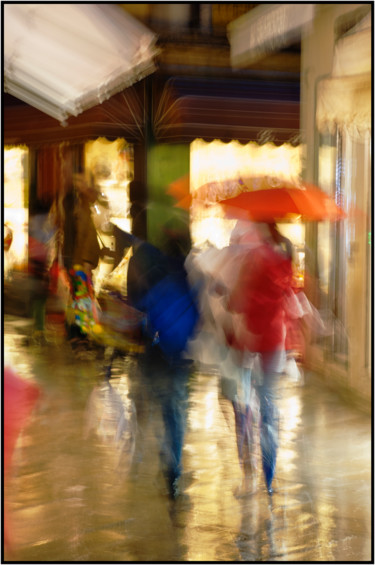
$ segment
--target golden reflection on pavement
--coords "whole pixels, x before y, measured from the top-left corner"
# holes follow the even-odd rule
[[[258,460],[257,494],[239,497],[236,490],[242,479],[237,453],[232,409],[220,398],[217,374],[195,374],[191,380],[187,427],[183,455],[182,495],[175,501],[169,500],[159,469],[158,439],[162,423],[158,407],[152,404],[133,376],[135,359],[119,360],[111,383],[115,394],[108,407],[104,401],[107,390],[98,360],[78,362],[62,347],[41,351],[31,348],[21,349],[17,336],[6,340],[23,375],[37,379],[43,389],[43,395],[17,444],[11,475],[4,489],[10,508],[14,549],[8,560],[45,562],[54,561],[235,561],[359,561],[369,559],[371,548],[371,420],[343,403],[311,376],[301,387],[282,380],[280,384],[280,447],[277,462],[274,496],[268,497]],[[118,399],[123,405],[122,443],[116,440],[112,424]],[[88,407],[94,393],[108,412],[92,412],[91,429],[87,428]],[[130,415],[135,392],[139,400],[135,419]]]

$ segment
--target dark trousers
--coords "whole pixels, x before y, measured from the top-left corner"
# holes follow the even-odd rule
[[[179,358],[167,358],[157,345],[147,344],[145,352],[139,357],[139,366],[143,380],[148,389],[150,400],[160,406],[164,427],[164,432],[161,444],[160,453],[162,468],[167,480],[168,486],[171,488],[180,475],[182,470],[181,463],[184,438],[186,426],[188,395],[188,384],[192,362]]]

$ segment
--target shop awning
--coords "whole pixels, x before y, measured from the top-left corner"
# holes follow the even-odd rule
[[[267,2],[256,7],[232,22],[228,26],[228,35],[231,47],[231,62],[233,67],[245,67],[276,51],[284,48],[300,40],[301,35],[307,28],[314,18],[315,4],[282,3],[276,4]]]
[[[218,139],[224,141],[238,140],[242,143],[257,141],[261,143],[272,142],[278,145],[288,142],[297,143],[299,139],[300,99],[299,83],[267,81],[198,78],[190,77],[173,77],[167,81],[159,97],[154,96],[154,116],[153,123],[155,139],[160,142],[190,142],[197,138],[201,138],[207,141]]]
[[[77,116],[86,110],[99,104],[133,84],[154,70],[153,58],[156,52],[155,47],[156,36],[142,24],[131,16],[119,5],[107,3],[42,3],[37,4],[29,3],[9,3],[4,5],[3,17],[4,29],[4,90],[14,96],[64,124],[70,116]]]
[[[335,131],[336,127],[349,130],[354,135],[371,131],[372,117],[372,56],[371,51],[372,39],[370,18],[369,17],[362,23],[362,29],[351,33],[339,40],[335,48],[333,67],[331,77],[320,82],[318,86],[318,98],[316,118],[319,131]]]
[[[144,99],[142,85],[134,85],[115,95],[108,100],[89,109],[74,117],[68,118],[66,127],[62,127],[58,121],[37,109],[14,99],[3,100],[3,142],[7,145],[14,145],[25,144],[33,146],[64,142],[77,143],[99,137],[105,137],[109,139],[114,139],[118,137],[124,137],[127,141],[132,143],[143,139],[144,131]]]

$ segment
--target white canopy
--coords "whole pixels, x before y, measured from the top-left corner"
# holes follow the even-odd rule
[[[267,2],[258,6],[235,20],[228,25],[228,36],[231,47],[231,63],[233,67],[245,67],[272,53],[288,46],[299,39],[302,32],[306,30],[314,18],[315,8],[314,4],[283,3],[276,4]]]
[[[371,131],[371,115],[372,83],[371,76],[372,62],[371,47],[372,43],[370,21],[368,17],[359,30],[345,36],[338,41],[335,47],[333,66],[331,77],[320,82],[318,87],[317,120],[317,126],[320,131],[328,130],[333,132],[337,126],[341,129],[345,128],[354,135]]]
[[[155,44],[156,36],[142,24],[124,11],[118,4],[46,3],[37,4],[28,3],[24,4],[9,3],[4,5],[4,90],[62,122],[72,115],[76,115],[108,98],[154,71],[153,57],[156,53]]]

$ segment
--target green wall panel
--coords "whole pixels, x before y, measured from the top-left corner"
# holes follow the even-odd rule
[[[190,155],[190,145],[179,145],[161,144],[153,146],[149,149],[147,161],[148,195],[148,218],[147,229],[149,242],[162,249],[165,248],[166,239],[171,231],[182,230],[189,231],[189,216],[188,211],[174,207],[175,200],[167,193],[170,183],[180,178],[189,173]]]

